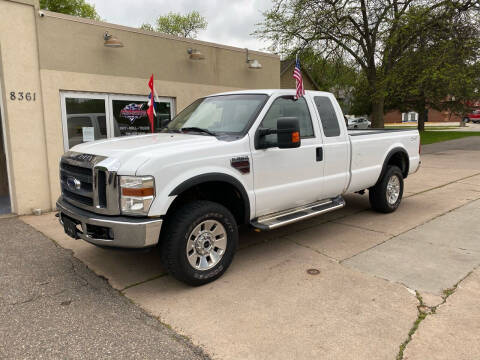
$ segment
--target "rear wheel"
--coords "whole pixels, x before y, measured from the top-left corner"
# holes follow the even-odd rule
[[[374,210],[379,212],[388,213],[395,211],[401,203],[404,185],[403,180],[403,175],[400,169],[396,166],[388,166],[387,170],[380,181],[373,187],[369,189],[369,198],[371,206]]]
[[[467,123],[471,120],[467,117],[464,117],[463,120],[466,124]]]
[[[164,236],[161,241],[161,252],[162,262],[172,276],[181,281],[190,285],[197,286],[213,281],[222,275],[230,265],[237,247],[238,237],[237,225],[233,216],[228,209],[217,203],[206,201],[194,201],[183,206],[173,213],[167,221]]]

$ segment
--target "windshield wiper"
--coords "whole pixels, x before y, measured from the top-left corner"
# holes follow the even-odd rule
[[[197,127],[184,127],[180,129],[182,130],[180,131],[188,131],[204,133],[212,136],[216,136],[216,134],[214,132],[210,131],[207,129],[205,129]]]
[[[159,130],[164,133],[181,133],[181,131],[177,129],[169,129],[166,127],[162,128]]]

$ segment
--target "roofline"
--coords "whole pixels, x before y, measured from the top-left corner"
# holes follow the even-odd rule
[[[179,41],[191,44],[201,45],[245,53],[246,48],[242,48],[199,40],[187,38],[179,37],[167,34],[151,31],[110,23],[74,16],[50,11],[42,10],[43,13],[48,17],[71,21],[107,28],[120,30],[145,35],[171,40]],[[279,55],[248,49],[249,53],[274,58],[280,58]]]
[[[319,87],[315,80],[313,78],[310,74],[307,68],[302,68],[303,71],[316,88],[318,92]],[[290,66],[294,64],[296,60],[294,59],[292,59],[288,64],[282,72],[281,70],[280,76],[281,76],[287,71]],[[287,61],[286,59],[285,61]]]

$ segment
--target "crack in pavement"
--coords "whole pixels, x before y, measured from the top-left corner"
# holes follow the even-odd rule
[[[422,321],[426,319],[429,316],[435,315],[438,308],[447,302],[447,299],[455,293],[459,285],[467,278],[476,270],[480,267],[480,266],[477,266],[469,272],[450,288],[443,290],[442,301],[440,304],[433,306],[428,306],[423,302],[423,298],[417,290],[415,290],[416,297],[419,302],[417,309],[418,312],[417,317],[409,331],[406,339],[399,347],[399,351],[397,355],[396,360],[404,360],[404,353],[408,345],[412,340],[413,336],[418,329]]]
[[[8,305],[13,306],[22,305],[28,303],[34,302],[42,297],[42,295],[35,295],[26,300],[12,303],[7,303]]]
[[[144,280],[128,285],[125,287],[119,290],[118,291],[122,293],[126,290],[134,287],[160,278],[168,275],[169,274],[165,272]]]
[[[307,245],[303,244],[300,243],[294,240],[289,238],[288,235],[285,236],[281,238],[284,239],[293,243],[301,247],[308,249],[317,253],[320,255],[324,256],[329,259],[336,263],[340,263],[340,261],[326,254],[322,253],[322,252]]]
[[[343,223],[337,220],[331,220],[330,222],[346,226],[350,226],[351,227],[356,228],[367,231],[373,232],[384,235],[391,236],[396,236],[396,235],[377,230],[372,229],[358,225],[352,224]]]

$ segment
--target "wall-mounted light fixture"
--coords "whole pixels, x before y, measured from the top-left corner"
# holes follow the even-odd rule
[[[119,48],[124,46],[122,42],[112,35],[108,33],[108,30],[104,35],[104,46],[107,47],[115,48]]]
[[[250,59],[249,55],[249,51],[247,47],[246,49],[246,63],[247,63],[249,68],[254,69],[261,69],[262,67],[262,65],[258,60],[254,59]]]
[[[189,55],[189,58],[192,60],[201,60],[205,59],[205,57],[199,50],[190,48],[186,50]]]

